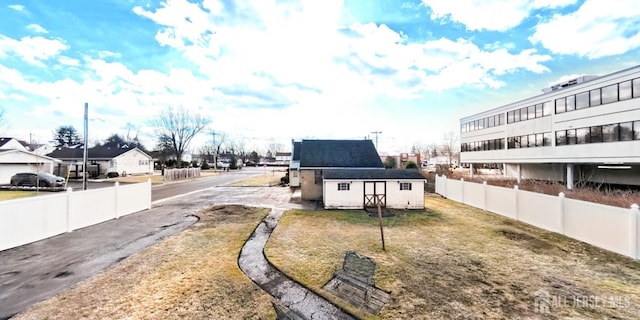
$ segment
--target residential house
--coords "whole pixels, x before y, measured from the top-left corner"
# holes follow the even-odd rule
[[[300,147],[300,162],[299,166],[300,176],[300,188],[302,200],[323,200],[323,170],[342,169],[347,170],[356,168],[363,169],[370,169],[385,170],[374,145],[371,140],[302,140]]]
[[[384,208],[413,209],[424,209],[424,190],[425,178],[418,170],[410,169],[388,169],[384,170],[374,169],[352,169],[348,170],[324,170],[323,175],[323,203],[325,209],[351,209],[374,208],[379,205]]]
[[[285,165],[285,166],[290,164],[292,153],[290,152],[276,152],[275,157],[275,164],[278,165]]]
[[[102,176],[107,176],[108,173],[118,173],[118,175],[127,175],[146,174],[153,173],[153,160],[151,156],[136,147],[130,149],[127,144],[119,146],[99,146],[87,149],[87,158],[88,166],[87,170],[93,177]],[[58,167],[56,171],[58,175],[69,174],[73,177],[81,176],[84,151],[82,147],[71,148],[63,147],[59,147],[49,154],[50,157],[58,159],[63,162]]]
[[[21,145],[14,149],[0,149],[0,184],[7,184],[10,182],[11,176],[21,172],[38,172],[53,173],[53,168],[61,161],[49,157],[36,154],[27,150]],[[13,146],[8,144],[4,144],[4,146]]]
[[[16,150],[29,151],[28,147],[27,149],[28,144],[26,142],[10,137],[0,137],[0,149],[9,149]]]

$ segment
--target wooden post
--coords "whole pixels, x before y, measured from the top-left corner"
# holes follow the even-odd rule
[[[379,201],[377,201],[377,205],[379,221],[380,229],[381,236],[382,246],[383,251],[386,251],[385,244],[383,228],[383,221],[382,217],[381,206]]]

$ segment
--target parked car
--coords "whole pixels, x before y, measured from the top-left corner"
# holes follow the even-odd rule
[[[35,186],[44,187],[63,187],[65,183],[65,178],[57,176],[47,173],[38,173],[26,172],[24,173],[18,173],[10,178],[10,184],[13,186],[26,186],[37,187]]]

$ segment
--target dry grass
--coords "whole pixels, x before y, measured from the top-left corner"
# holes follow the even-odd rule
[[[145,182],[150,178],[153,184],[160,184],[164,183],[164,179],[162,175],[130,175],[130,176],[114,178],[108,179],[108,181],[115,181],[127,183],[138,183]],[[206,177],[210,176],[219,175],[220,173],[218,172],[202,170],[200,177]]]
[[[262,175],[256,176],[246,179],[229,184],[229,186],[244,187],[272,186],[276,186],[280,184],[280,180],[285,174],[284,172],[274,171],[268,171],[267,173]]]
[[[13,191],[0,191],[0,201],[4,200],[8,200],[20,198],[29,197],[39,195],[34,191],[15,191],[11,190]],[[50,194],[48,193],[40,193],[43,194]]]
[[[458,172],[449,174],[449,178],[458,180],[462,178],[466,181],[470,182],[481,183],[485,180],[490,185],[512,188],[516,185],[522,190],[535,192],[557,196],[561,191],[568,198],[587,201],[625,208],[629,208],[633,204],[640,204],[640,191],[635,190],[600,186],[599,188],[586,186],[582,187],[576,187],[569,191],[564,185],[558,182],[527,179],[521,180],[520,184],[517,183],[516,179],[476,175],[472,178],[468,175],[464,175]]]
[[[105,270],[99,274],[19,314],[15,319],[228,319],[273,319],[275,314],[270,304],[270,297],[249,280],[237,267],[237,257],[242,246],[260,220],[267,214],[267,210],[237,206],[222,206],[199,212],[201,220],[193,226],[181,233],[142,251]]]
[[[329,296],[321,288],[341,266],[345,252],[352,249],[377,261],[376,285],[392,292],[391,301],[381,310],[380,319],[514,319],[533,318],[556,319],[563,318],[586,319],[600,319],[609,318],[634,319],[640,312],[640,263],[571,239],[445,199],[438,197],[426,197],[427,213],[408,212],[394,218],[385,218],[385,237],[388,251],[382,252],[377,220],[368,217],[363,212],[327,211],[308,212],[292,211],[286,212],[267,245],[266,253],[270,260],[285,272],[320,293]],[[553,305],[550,314],[544,316],[534,312],[535,292],[541,289],[560,299],[565,299],[566,303]],[[589,297],[601,299],[597,305],[573,304]]]

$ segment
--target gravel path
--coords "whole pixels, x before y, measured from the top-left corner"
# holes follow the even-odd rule
[[[260,223],[242,249],[238,261],[241,270],[253,281],[264,290],[280,301],[285,306],[304,319],[355,319],[323,298],[292,280],[268,262],[264,254],[264,247],[283,213],[284,209],[278,209],[274,208],[266,218]]]

